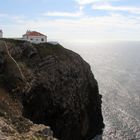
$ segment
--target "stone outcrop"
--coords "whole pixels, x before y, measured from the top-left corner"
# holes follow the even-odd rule
[[[18,109],[16,109],[20,112],[18,117],[20,117],[28,121],[30,125],[26,128],[28,128],[26,133],[36,133],[40,129],[42,136],[45,132],[47,136],[53,138],[52,131],[45,125],[49,125],[53,131],[55,137],[62,140],[89,140],[93,138],[98,134],[101,134],[104,126],[103,121],[101,110],[101,95],[99,94],[97,81],[95,79],[92,73],[89,65],[77,54],[71,51],[64,48],[58,44],[54,45],[46,43],[37,45],[22,41],[10,40],[4,40],[8,46],[8,50],[13,58],[17,63],[16,65],[9,57],[4,49],[3,41],[0,42],[0,75],[1,79],[0,82],[1,86],[8,94],[10,100],[16,100],[17,104],[16,105]],[[23,79],[22,73],[25,77]],[[37,129],[31,129],[35,127]],[[21,73],[19,70],[20,67]]]
[[[19,66],[17,62],[15,63],[9,56],[5,48],[3,41],[0,41],[0,140],[56,140],[53,136],[53,132],[50,128],[49,126],[41,124],[36,124],[31,121],[23,116],[23,111],[22,96],[23,92],[27,91],[26,83],[25,79],[22,79],[22,77],[18,67]]]

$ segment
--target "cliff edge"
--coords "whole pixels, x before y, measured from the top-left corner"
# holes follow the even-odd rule
[[[5,129],[15,128],[10,136],[15,134],[15,136],[29,138],[32,136],[37,137],[42,137],[46,139],[55,139],[54,137],[63,140],[89,140],[93,138],[98,134],[101,134],[104,126],[103,121],[101,110],[101,95],[99,94],[97,81],[95,79],[92,73],[89,65],[77,54],[71,51],[64,48],[58,44],[53,44],[45,43],[36,45],[28,42],[15,40],[6,39],[2,39],[0,42],[0,130],[5,122]],[[6,136],[5,131],[0,131],[0,136]],[[17,120],[16,122],[13,120]]]

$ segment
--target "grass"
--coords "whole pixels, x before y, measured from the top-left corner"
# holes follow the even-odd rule
[[[15,39],[9,38],[0,38],[1,41],[6,41],[6,42],[18,44],[19,43],[25,43],[27,41]]]
[[[37,49],[40,55],[44,57],[48,55],[52,55],[57,54],[57,55],[61,53],[63,49],[64,48],[60,45],[59,44],[55,45],[47,43],[42,43],[40,44],[34,44],[34,45]]]

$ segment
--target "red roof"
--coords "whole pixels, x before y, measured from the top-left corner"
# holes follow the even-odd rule
[[[38,32],[34,31],[27,31],[26,34],[22,35],[24,36],[26,35],[29,36],[46,36]]]

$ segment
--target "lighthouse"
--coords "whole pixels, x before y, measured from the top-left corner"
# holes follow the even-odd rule
[[[0,30],[0,38],[4,37],[3,36],[3,33],[1,29]]]

